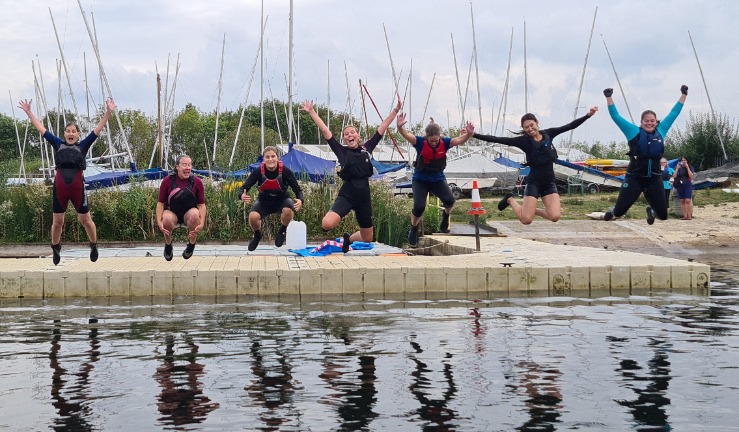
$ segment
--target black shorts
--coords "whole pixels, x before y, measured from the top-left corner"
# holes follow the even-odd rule
[[[256,212],[260,214],[260,218],[264,219],[267,216],[271,214],[281,214],[283,208],[290,208],[294,213],[294,204],[291,198],[288,197],[282,200],[268,200],[256,199],[251,209],[252,212]]]
[[[348,214],[351,210],[354,210],[356,219],[360,228],[373,228],[372,214],[371,197],[368,179],[358,179],[356,180],[347,180],[342,186],[338,196],[330,210],[336,213],[342,218]]]
[[[552,194],[559,193],[555,181],[539,181],[527,179],[523,196],[531,196],[537,198]]]

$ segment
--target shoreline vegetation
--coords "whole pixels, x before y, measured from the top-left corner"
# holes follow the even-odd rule
[[[134,182],[127,190],[97,190],[88,192],[92,214],[96,224],[101,245],[108,243],[162,243],[164,237],[157,227],[155,213],[158,189]],[[0,245],[21,244],[48,245],[51,220],[51,186],[41,184],[16,187],[0,186],[0,216],[4,222],[0,227]],[[236,180],[229,180],[217,183],[205,179],[206,200],[209,210],[206,225],[198,240],[211,243],[235,243],[248,242],[253,234],[248,225],[249,206],[245,206],[236,196],[242,183]],[[406,242],[412,199],[407,197],[394,195],[390,184],[383,182],[371,182],[375,230],[375,241],[402,248]],[[340,226],[326,235],[321,228],[321,218],[331,205],[341,184],[324,183],[304,183],[306,204],[294,219],[306,222],[308,239],[339,237],[344,232],[353,232],[357,229],[355,218],[344,218]],[[710,221],[720,230],[723,221],[731,220],[726,229],[732,230],[739,218],[739,194],[723,192],[719,189],[696,190],[694,198],[696,225],[706,223],[706,215],[710,214]],[[602,212],[612,206],[616,199],[617,192],[561,196],[563,213],[562,220],[590,220],[587,215],[594,212]],[[482,192],[482,204],[488,213],[480,217],[480,223],[514,221],[516,216],[510,210],[499,212],[496,207],[500,197]],[[437,231],[440,220],[440,205],[432,196],[423,220],[424,235]],[[65,223],[62,243],[79,243],[85,241],[86,235],[78,223]],[[475,219],[467,214],[470,206],[470,199],[459,199],[452,213],[452,223],[469,223]],[[646,201],[641,197],[622,220],[644,220]],[[270,216],[264,220],[264,237],[271,241],[279,223],[276,217]],[[175,241],[184,241],[187,230],[175,230]],[[71,209],[66,213],[67,222],[73,222],[76,216]],[[693,221],[681,221],[687,229]],[[551,232],[558,229],[556,224],[551,226]]]

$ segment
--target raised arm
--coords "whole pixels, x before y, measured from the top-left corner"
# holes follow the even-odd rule
[[[416,141],[415,135],[406,130],[404,126],[407,122],[407,115],[404,113],[400,113],[397,117],[396,126],[398,131],[405,140],[411,144],[415,145]]]
[[[44,135],[47,129],[45,127],[35,116],[32,112],[31,105],[31,100],[20,100],[18,107],[26,113],[31,123],[38,131],[42,135]]]
[[[668,114],[662,120],[657,126],[657,130],[664,136],[665,136],[680,113],[684,105],[684,103],[687,97],[688,89],[688,85],[682,85],[680,91],[681,89],[681,95],[678,101]]]
[[[606,97],[609,114],[613,120],[628,140],[629,140],[636,136],[639,132],[639,127],[628,121],[621,116],[615,106],[615,104],[612,98],[613,90],[612,88],[607,88],[603,90],[604,97]]]
[[[474,126],[471,122],[467,122],[465,128],[461,132],[460,136],[451,139],[450,143],[450,147],[451,147],[463,144],[469,140],[473,136],[474,132]]]
[[[392,109],[390,114],[386,117],[378,128],[377,131],[380,135],[384,135],[387,129],[398,114],[402,106],[402,102],[399,95],[397,95],[397,102],[396,106]]]
[[[106,111],[103,116],[94,130],[95,135],[99,137],[102,132],[102,130],[111,116],[112,111],[117,107],[111,97],[106,100]]]
[[[309,100],[305,100],[300,107],[301,110],[309,114],[314,123],[317,125],[323,136],[326,140],[330,139],[333,135],[328,127],[318,115],[314,109],[314,105],[313,101]]]

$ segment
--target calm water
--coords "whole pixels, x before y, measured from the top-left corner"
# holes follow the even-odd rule
[[[590,431],[739,430],[735,412],[739,402],[739,266],[725,265],[713,272],[714,284],[710,298],[664,292],[645,297],[511,299],[479,302],[465,300],[419,301],[271,302],[244,298],[217,304],[195,303],[186,298],[170,305],[132,304],[5,302],[0,311],[0,430],[88,430],[111,431],[194,430],[222,431],[233,430],[332,431],[354,430],[425,431],[542,431],[569,430]]]

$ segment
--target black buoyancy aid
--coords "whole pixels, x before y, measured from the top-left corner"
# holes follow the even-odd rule
[[[661,168],[659,163],[664,153],[664,140],[660,133],[656,130],[651,133],[646,132],[644,129],[640,128],[640,133],[629,142],[629,151],[627,154],[630,158],[630,163],[628,168],[628,172],[641,175],[646,177],[661,176]]]
[[[286,190],[283,180],[282,173],[283,175],[283,163],[280,161],[278,161],[278,176],[274,179],[268,179],[266,176],[266,168],[265,163],[262,163],[260,168],[262,177],[262,181],[258,188],[259,192],[264,192],[268,191],[275,192],[281,192]]]
[[[339,176],[344,180],[370,178],[373,174],[373,167],[370,155],[364,148],[359,148],[361,149],[347,151],[345,159],[345,166],[342,167]]]
[[[184,189],[177,186],[177,174],[171,174],[169,178],[170,182],[170,191],[168,195],[168,200],[167,205],[169,209],[176,214],[181,215],[188,211],[189,209],[197,207],[197,198],[194,189],[194,177],[191,175],[188,180],[188,186]]]
[[[447,162],[446,152],[447,154],[446,146],[443,140],[440,140],[436,148],[431,146],[427,139],[424,139],[421,151],[418,153],[416,161],[416,169],[420,172],[427,172],[436,173],[441,172],[446,168]]]
[[[77,144],[70,145],[63,143],[55,153],[55,158],[56,168],[65,168],[78,169],[82,170],[86,169],[86,161],[85,156],[81,151],[80,146]]]
[[[537,142],[532,139],[533,147],[531,154],[527,154],[527,161],[522,165],[527,166],[536,167],[538,168],[554,162],[558,158],[558,154],[548,135],[543,134],[543,140],[539,146]]]

